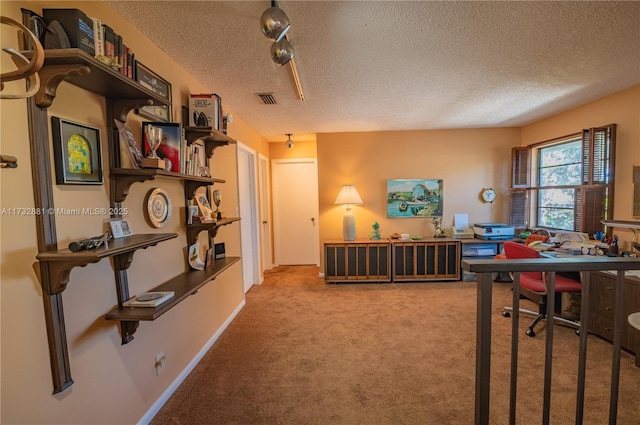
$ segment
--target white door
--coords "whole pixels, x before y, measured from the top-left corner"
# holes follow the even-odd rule
[[[274,221],[274,235],[275,261],[277,265],[306,265],[310,264],[319,265],[318,198],[317,163],[315,159],[291,159],[287,160],[272,160],[272,182]]]
[[[273,263],[271,244],[271,221],[269,204],[269,178],[268,159],[264,156],[258,153],[258,179],[259,197],[260,231],[261,276],[265,270],[271,270]]]
[[[240,222],[241,240],[241,247],[243,271],[243,285],[245,294],[254,284],[260,284],[259,253],[258,228],[257,222],[258,218],[257,204],[256,175],[256,152],[238,142],[237,146],[238,158],[238,177]]]

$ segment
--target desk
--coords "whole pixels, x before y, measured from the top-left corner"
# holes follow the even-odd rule
[[[591,277],[589,295],[589,310],[588,331],[610,342],[613,342],[613,323],[616,311],[615,305],[616,293],[616,275],[606,272],[592,272]],[[626,276],[624,283],[624,295],[623,312],[625,319],[634,313],[640,312],[640,278],[632,276]],[[629,320],[625,320],[622,330],[622,348],[636,355],[636,366],[640,367],[640,323],[637,328]],[[637,321],[640,322],[640,316]]]

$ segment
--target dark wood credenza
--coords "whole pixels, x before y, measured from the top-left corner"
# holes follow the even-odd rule
[[[589,332],[610,342],[613,341],[613,328],[615,312],[616,286],[616,275],[604,272],[592,272],[591,277],[589,295],[589,313],[588,328]],[[636,365],[640,368],[640,332],[629,324],[627,318],[632,313],[640,311],[640,278],[626,276],[624,284],[624,321],[621,338],[622,348],[636,355]]]

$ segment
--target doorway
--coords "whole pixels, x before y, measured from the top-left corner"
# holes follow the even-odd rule
[[[254,285],[261,283],[261,275],[259,266],[258,215],[257,205],[256,152],[238,141],[237,148],[239,205],[240,221],[242,265],[243,284],[244,294]]]
[[[272,181],[274,232],[275,260],[276,265],[319,265],[318,194],[317,159],[300,159],[272,160]]]

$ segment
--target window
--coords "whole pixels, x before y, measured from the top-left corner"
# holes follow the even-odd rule
[[[581,185],[582,146],[581,138],[546,147],[540,148],[538,154],[538,180],[540,188],[538,192],[537,213],[537,227],[574,231],[576,196],[576,186]]]
[[[615,136],[616,124],[583,130],[582,133],[525,147],[513,149],[510,224],[516,227],[540,227],[552,230],[563,230],[584,232],[592,234],[605,228],[600,221],[611,217],[613,206]]]

